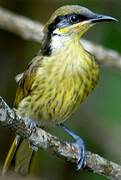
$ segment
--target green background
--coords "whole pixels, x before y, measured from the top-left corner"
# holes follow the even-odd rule
[[[114,70],[103,68],[101,68],[100,75],[100,81],[97,88],[94,91],[86,100],[78,110],[65,124],[84,139],[87,149],[117,163],[121,164],[121,73]],[[0,5],[14,12],[28,17],[35,20],[45,23],[48,19],[54,10],[63,5],[68,4],[78,4],[86,7],[97,13],[99,13],[113,16],[119,20],[119,23],[102,23],[98,24],[86,33],[85,38],[105,47],[113,49],[121,53],[121,4],[121,0],[72,0],[74,1],[68,0],[28,0],[0,0]],[[14,79],[15,75],[24,71],[25,68],[29,61],[36,55],[40,48],[40,44],[38,43],[23,40],[11,33],[1,30],[0,31],[0,94],[6,101],[12,107],[17,85]],[[32,179],[57,180],[55,179],[61,180],[72,179],[76,180],[80,179],[87,180],[107,180],[104,177],[87,172],[76,172],[71,164],[57,158],[49,153],[39,150],[39,154],[34,162],[33,173]],[[8,150],[14,137],[10,130],[0,128],[0,164],[2,165]],[[46,130],[68,141],[72,140],[63,130],[57,127],[47,127]],[[11,168],[9,173],[11,177],[16,177]]]

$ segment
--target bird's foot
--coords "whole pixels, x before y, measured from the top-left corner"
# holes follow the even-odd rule
[[[35,132],[36,131],[36,127],[37,127],[36,123],[32,120],[30,118],[24,117],[25,123],[27,126],[29,128],[33,131],[31,132]]]
[[[74,138],[76,142],[72,143],[73,144],[78,147],[78,161],[77,170],[78,170],[85,167],[86,165],[86,151],[85,147],[84,142],[81,138],[82,137],[80,137],[73,132],[63,124],[60,124],[61,127]]]
[[[71,144],[73,144],[78,147],[78,159],[77,170],[81,170],[80,169],[85,167],[86,165],[86,149],[83,141],[80,137],[76,135],[78,137],[74,139],[77,141]]]
[[[25,117],[24,116],[25,123],[28,127],[29,128],[33,131],[31,132],[36,132],[36,128],[37,126],[35,122],[29,118]],[[37,151],[38,149],[38,147],[31,144],[29,144],[32,149],[32,150]]]
[[[38,151],[38,147],[31,144],[30,143],[30,147],[33,149],[31,150]]]

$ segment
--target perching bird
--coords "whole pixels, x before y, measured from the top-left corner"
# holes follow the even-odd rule
[[[44,40],[43,38],[41,49],[38,55],[30,62],[25,71],[21,75],[17,76],[18,87],[14,104],[16,111],[19,115],[29,119],[32,125],[34,120],[38,127],[45,126],[49,124],[57,124],[61,126],[66,131],[76,140],[75,145],[77,145],[79,150],[79,158],[78,169],[86,165],[86,152],[83,140],[65,126],[62,123],[66,120],[73,114],[88,95],[96,86],[98,82],[99,76],[99,66],[96,60],[90,53],[85,50],[80,41],[80,39],[85,32],[91,27],[98,22],[107,21],[117,21],[115,18],[108,16],[96,14],[91,11],[87,8],[76,5],[68,5],[60,8],[54,12],[50,19],[46,24],[44,30]],[[26,175],[29,171],[30,164],[33,151],[29,146],[27,141],[23,140],[20,144],[17,150],[15,157],[15,171]],[[12,159],[17,147],[17,141],[19,141],[16,137],[6,159],[3,169],[3,173],[5,173]]]

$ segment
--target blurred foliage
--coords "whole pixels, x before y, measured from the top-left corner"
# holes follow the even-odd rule
[[[94,92],[90,95],[77,112],[70,119],[66,124],[74,131],[80,135],[85,141],[86,147],[88,149],[120,164],[121,151],[121,109],[121,74],[112,70],[101,68],[100,79],[100,83]],[[28,63],[35,55],[39,51],[40,45],[33,42],[25,41],[11,33],[0,30],[0,78],[1,85],[0,94],[8,103],[12,107],[13,102],[16,90],[16,84],[14,78],[16,74],[23,71]],[[52,1],[46,0],[0,0],[0,5],[16,13],[18,13],[38,21],[45,23],[48,19],[54,10],[63,5],[68,4],[79,4],[87,7],[95,12],[114,16],[115,17],[120,20],[121,9],[120,11],[121,4],[121,0],[102,0],[104,1],[96,0],[50,0]],[[61,179],[72,179],[79,180],[77,179],[92,180],[106,180],[106,178],[86,172],[76,172],[71,164],[65,162],[46,152],[39,150],[39,155],[36,155],[33,164],[32,173],[36,178],[45,179]],[[111,48],[121,53],[121,22],[117,23],[101,23],[90,30],[85,36],[85,38],[106,47]],[[1,128],[0,141],[1,165],[2,165],[13,138],[13,134],[8,130]],[[69,141],[71,138],[65,133],[63,136],[63,130],[57,127],[47,127],[48,131],[56,135]]]

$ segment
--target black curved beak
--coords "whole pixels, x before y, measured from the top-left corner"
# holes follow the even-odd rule
[[[119,21],[115,18],[110,16],[104,15],[96,14],[91,18],[89,20],[90,23],[94,23],[106,21],[114,21],[118,22]]]

